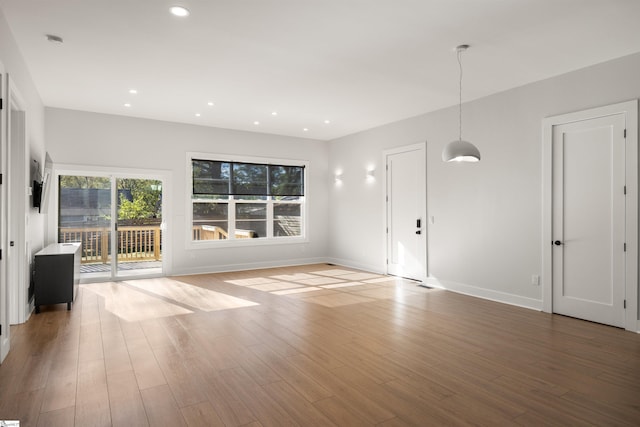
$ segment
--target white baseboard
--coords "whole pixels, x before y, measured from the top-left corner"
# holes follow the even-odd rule
[[[171,276],[189,275],[215,273],[241,271],[248,270],[295,266],[304,265],[324,263],[331,262],[324,258],[306,258],[302,259],[260,262],[218,265],[214,265],[188,269],[174,269]]]
[[[9,338],[4,338],[8,335],[7,334],[6,332],[1,339],[3,340],[1,344],[0,345],[0,364],[6,357],[10,349],[10,342]]]
[[[28,321],[31,316],[31,315],[35,310],[35,298],[32,298],[27,305],[26,317],[25,322]]]
[[[336,265],[365,271],[378,274],[385,274],[381,267],[376,265],[368,264],[361,263],[356,261],[339,258],[328,258],[325,262]]]
[[[542,309],[542,301],[535,299],[498,291],[481,288],[475,286],[449,281],[441,281],[435,278],[431,277],[424,281],[426,285],[447,290],[458,293],[489,300],[521,307],[541,311]]]
[[[246,263],[201,266],[196,268],[182,268],[174,269],[168,276],[174,276],[204,274],[241,271],[306,265],[317,264],[332,264],[380,274],[385,274],[379,267],[363,264],[341,259],[328,258],[322,257],[316,257],[314,258],[308,258]],[[81,280],[81,284],[112,281],[110,277],[94,278],[88,280]],[[150,276],[135,276],[116,279],[121,280],[141,279],[151,277],[158,277],[158,274]]]

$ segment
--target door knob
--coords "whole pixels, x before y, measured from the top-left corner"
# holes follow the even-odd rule
[[[552,243],[557,246],[563,245],[562,244],[562,242],[558,240],[557,240]]]
[[[420,235],[421,234],[421,230],[417,230],[415,233],[415,234]]]

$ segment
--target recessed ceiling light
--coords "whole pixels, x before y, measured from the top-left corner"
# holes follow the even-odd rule
[[[135,89],[130,89],[129,92],[130,94],[134,94],[134,95],[138,93],[139,92]]]
[[[277,116],[279,114],[275,111],[274,111],[270,114],[273,116]]]
[[[125,102],[124,107],[130,108],[131,106],[131,104],[130,103],[126,103]]]
[[[206,103],[208,104],[207,105],[211,107],[214,106],[214,103],[210,101]]]
[[[258,121],[254,121],[253,123],[254,125],[258,125],[261,123]]]
[[[330,124],[331,123],[330,120],[324,120],[325,125],[326,124]]]
[[[63,41],[62,37],[55,35],[50,34],[46,34],[45,36],[47,40],[47,41],[58,44],[62,44],[63,42]]]
[[[197,117],[200,117],[202,115],[199,113],[195,113],[196,118]]]
[[[305,132],[308,132],[310,130],[307,128],[303,128],[304,133]]]
[[[180,17],[186,17],[190,14],[189,10],[184,7],[180,6],[173,6],[170,8],[170,12],[174,15]]]

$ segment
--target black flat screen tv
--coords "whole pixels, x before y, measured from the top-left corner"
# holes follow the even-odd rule
[[[33,206],[34,208],[38,208],[38,212],[41,212],[43,183],[34,180],[33,182],[32,191]]]

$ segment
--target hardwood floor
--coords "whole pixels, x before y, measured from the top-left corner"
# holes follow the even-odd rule
[[[46,307],[25,324],[12,327],[12,350],[0,369],[0,419],[20,419],[22,426],[299,426],[514,425],[640,425],[640,335],[571,318],[537,312],[439,290],[429,290],[407,281],[326,265],[310,266],[83,285],[71,312],[63,305]]]

